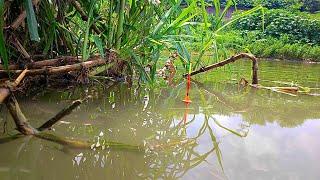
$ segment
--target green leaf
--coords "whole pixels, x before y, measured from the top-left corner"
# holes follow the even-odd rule
[[[27,23],[30,35],[31,40],[39,42],[40,40],[39,34],[38,31],[38,24],[36,19],[34,10],[32,2],[32,0],[24,0],[24,4],[26,12],[27,18]]]

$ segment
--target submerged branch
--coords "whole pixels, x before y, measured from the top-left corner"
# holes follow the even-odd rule
[[[258,84],[258,65],[257,58],[251,54],[243,53],[236,55],[229,58],[221,62],[217,63],[204,67],[203,67],[198,70],[194,71],[190,74],[192,76],[201,73],[224,66],[230,63],[232,63],[240,59],[247,58],[251,60],[252,62],[252,84]],[[183,76],[185,77],[189,74],[185,74]]]
[[[71,148],[87,149],[91,149],[95,144],[94,142],[79,140],[71,139],[57,136],[52,134],[44,133],[40,133],[35,135],[36,137],[63,145],[67,146]],[[95,148],[99,148],[103,149],[103,146],[107,149],[129,150],[132,151],[143,151],[144,148],[142,146],[130,145],[122,143],[114,142],[105,142],[104,144],[98,147],[95,146]]]
[[[53,117],[46,122],[41,126],[37,129],[40,131],[43,131],[48,129],[50,128],[56,123],[64,117],[70,114],[74,109],[80,105],[83,101],[79,100],[74,101],[70,106],[69,106],[65,108],[58,113]]]
[[[17,130],[23,134],[26,135],[33,135],[39,132],[29,124],[28,121],[22,112],[18,103],[14,96],[11,96],[8,100],[6,104],[7,107],[16,125]]]

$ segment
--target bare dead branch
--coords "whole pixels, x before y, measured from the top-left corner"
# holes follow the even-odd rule
[[[190,74],[192,76],[201,73],[221,67],[227,64],[232,63],[240,59],[242,59],[246,58],[251,60],[252,62],[252,84],[258,84],[258,63],[257,59],[254,55],[245,53],[241,53],[241,54],[236,55],[229,58],[225,60],[218,63],[213,64],[205,67],[203,67],[198,70],[194,71]],[[185,74],[183,76],[185,77],[189,74]]]

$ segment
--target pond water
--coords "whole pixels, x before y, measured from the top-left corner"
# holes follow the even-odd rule
[[[243,77],[250,79],[250,62],[243,61],[220,70],[195,77],[190,94],[193,102],[187,107],[181,101],[185,94],[185,82],[177,82],[174,88],[169,87],[158,89],[152,91],[144,88],[129,88],[124,84],[116,85],[108,89],[83,87],[65,91],[51,90],[18,100],[22,109],[33,126],[37,127],[74,100],[89,95],[89,99],[71,114],[65,118],[52,129],[51,133],[60,136],[102,143],[103,140],[120,142],[132,145],[145,145],[145,150],[140,152],[123,149],[74,149],[34,137],[25,137],[8,142],[0,141],[0,179],[21,179],[25,180],[50,179],[177,179],[234,179],[239,180],[258,179],[301,179],[316,180],[320,178],[320,106],[320,97],[300,94],[296,97],[267,90],[257,90],[250,87],[240,87],[236,81]],[[285,62],[261,61],[260,68],[261,84],[267,86],[286,86],[282,83],[297,83],[303,87],[320,88],[320,65]],[[0,129],[3,130],[3,122],[7,120],[7,132],[14,135],[12,119],[2,107],[0,119],[1,124]],[[320,91],[312,88],[312,94],[317,95]]]

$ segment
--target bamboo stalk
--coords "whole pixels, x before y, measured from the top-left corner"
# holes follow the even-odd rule
[[[257,58],[251,54],[243,53],[236,55],[229,58],[225,60],[208,66],[200,68],[201,69],[191,72],[191,74],[189,75],[193,76],[197,74],[205,72],[211,70],[216,69],[216,68],[224,66],[230,63],[232,63],[240,59],[247,58],[251,60],[252,62],[252,84],[257,84],[259,83],[258,78],[258,65]],[[189,74],[185,74],[183,76],[185,77]]]

